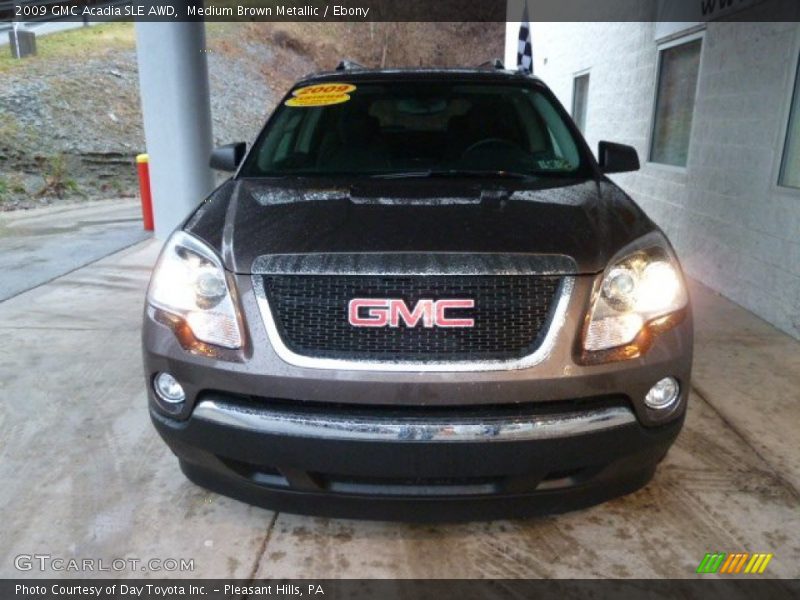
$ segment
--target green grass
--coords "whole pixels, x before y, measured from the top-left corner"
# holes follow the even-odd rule
[[[19,132],[19,125],[15,116],[9,113],[0,112],[0,139],[4,140],[15,139]]]
[[[36,38],[37,55],[20,59],[13,58],[8,47],[0,47],[0,72],[24,68],[42,61],[63,60],[84,60],[89,56],[97,56],[111,50],[128,49],[135,49],[135,35],[133,23],[109,23],[87,27],[83,27],[67,31],[50,34]]]

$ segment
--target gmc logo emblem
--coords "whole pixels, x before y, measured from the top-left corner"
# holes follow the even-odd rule
[[[449,328],[469,328],[474,327],[474,318],[462,318],[448,315],[449,310],[473,308],[475,304],[473,299],[443,299],[439,300],[425,299],[420,299],[411,310],[403,299],[356,298],[349,301],[348,310],[348,318],[351,325],[357,327],[399,327],[402,320],[408,328],[414,328],[421,322],[423,327],[428,328],[438,327]]]

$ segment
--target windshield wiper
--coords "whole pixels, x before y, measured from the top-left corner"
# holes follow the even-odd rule
[[[535,178],[535,175],[510,171],[496,170],[465,170],[457,169],[441,170],[430,169],[426,170],[382,173],[372,175],[371,178],[384,179],[425,178],[489,177],[518,179],[524,179]]]

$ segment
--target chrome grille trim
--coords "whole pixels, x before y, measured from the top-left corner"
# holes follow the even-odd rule
[[[397,361],[325,358],[297,354],[286,346],[281,337],[267,299],[262,274],[254,274],[251,279],[256,299],[269,340],[277,355],[286,362],[294,366],[317,369],[368,371],[414,372],[457,372],[519,370],[532,367],[544,361],[551,353],[555,345],[558,334],[562,330],[575,281],[574,276],[564,276],[555,300],[556,304],[545,336],[538,348],[529,355],[508,360],[432,361]]]
[[[623,407],[612,407],[587,411],[534,416],[483,418],[444,419],[365,417],[341,417],[257,408],[251,409],[212,400],[203,400],[194,409],[193,418],[221,425],[244,429],[264,434],[295,437],[307,437],[338,441],[403,442],[498,442],[554,439],[590,433],[636,423],[636,418],[630,409]]]

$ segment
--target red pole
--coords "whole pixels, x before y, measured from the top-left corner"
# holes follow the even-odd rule
[[[154,225],[152,203],[149,174],[149,159],[148,154],[139,154],[136,158],[137,169],[140,188],[140,192],[142,207],[143,224],[146,231],[154,231]]]

